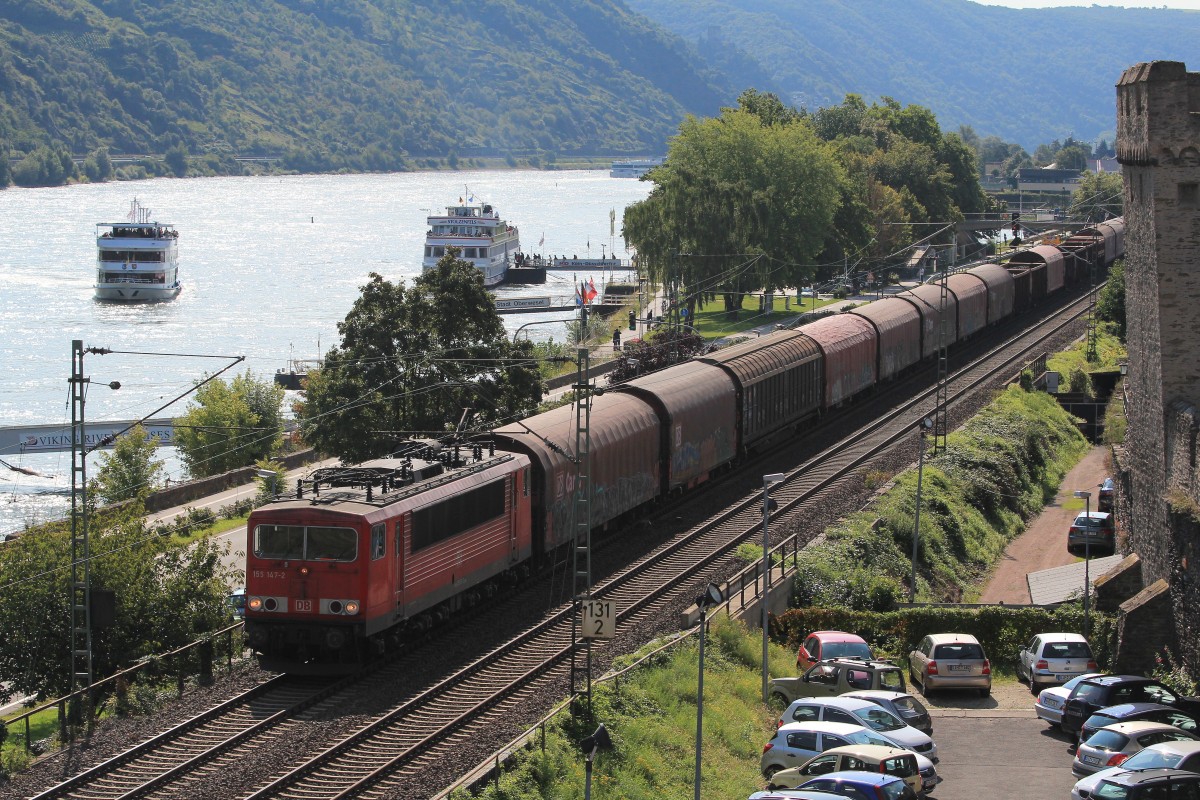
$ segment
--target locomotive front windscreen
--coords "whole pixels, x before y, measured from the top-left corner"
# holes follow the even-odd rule
[[[354,529],[337,527],[297,526],[263,524],[255,527],[254,548],[256,557],[284,560],[354,561],[357,556],[358,534]]]

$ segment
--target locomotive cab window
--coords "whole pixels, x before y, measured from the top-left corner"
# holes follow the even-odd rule
[[[373,526],[371,530],[371,560],[377,560],[384,557],[386,548],[385,525],[381,523]]]
[[[358,532],[350,528],[276,525],[259,525],[255,528],[254,545],[255,555],[261,558],[290,560],[354,561],[357,556]]]

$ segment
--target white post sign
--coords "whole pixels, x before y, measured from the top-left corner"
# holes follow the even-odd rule
[[[616,614],[615,604],[611,601],[597,600],[588,600],[583,602],[583,619],[582,630],[584,639],[611,639],[615,636]]]

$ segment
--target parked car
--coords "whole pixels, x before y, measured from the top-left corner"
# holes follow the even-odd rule
[[[1200,713],[1200,699],[1182,697],[1157,680],[1140,676],[1124,675],[1108,675],[1081,680],[1073,689],[1062,709],[1061,727],[1065,733],[1077,735],[1088,717],[1100,709],[1125,703],[1157,703],[1177,708],[1196,719]]]
[[[863,699],[876,703],[889,710],[907,724],[921,731],[927,735],[932,737],[933,729],[931,717],[927,709],[912,695],[907,693],[882,690],[857,690],[840,696]]]
[[[1079,741],[1085,741],[1098,730],[1121,722],[1146,721],[1166,724],[1192,734],[1200,733],[1197,729],[1197,721],[1189,715],[1175,708],[1156,703],[1126,703],[1100,709],[1091,715],[1084,723],[1079,733]]]
[[[885,708],[867,700],[843,696],[802,698],[791,703],[779,720],[779,727],[786,723],[815,721],[840,722],[865,726],[894,742],[900,747],[923,755],[937,763],[936,746],[928,735],[908,725]]]
[[[1197,800],[1200,796],[1200,773],[1169,769],[1149,769],[1151,770],[1123,771],[1100,780],[1092,791],[1090,797],[1096,800],[1159,800],[1164,797],[1173,800]]]
[[[748,796],[748,800],[845,800],[844,796],[821,791],[774,790],[756,792]]]
[[[1103,780],[1126,771],[1161,769],[1177,769],[1200,773],[1200,741],[1183,740],[1157,743],[1137,752],[1117,766],[1103,769],[1078,781],[1072,789],[1072,800],[1092,800],[1097,785]]]
[[[934,765],[926,758],[908,750],[870,745],[852,745],[832,749],[816,756],[800,767],[777,771],[767,788],[782,789],[798,787],[814,777],[838,771],[856,770],[891,774],[903,778],[917,794],[928,794],[939,782]]]
[[[1080,674],[1093,672],[1098,668],[1088,643],[1082,635],[1071,633],[1047,633],[1034,636],[1027,645],[1019,650],[1017,662],[1017,676],[1029,681],[1031,693],[1038,694],[1038,684],[1061,684]]]
[[[1079,514],[1074,520],[1068,531],[1067,546],[1070,553],[1077,556],[1098,557],[1113,555],[1116,547],[1116,537],[1114,523],[1110,512],[1091,511]]]
[[[1113,478],[1109,477],[1099,484],[1098,501],[1098,510],[1104,512],[1112,512],[1115,495],[1115,484]]]
[[[840,658],[860,659],[870,661],[874,656],[869,646],[863,638],[854,634],[840,631],[818,631],[808,635],[799,649],[797,657],[797,670],[806,670],[819,661]]]
[[[1149,746],[1163,742],[1197,740],[1195,736],[1166,723],[1143,720],[1119,722],[1096,730],[1077,747],[1072,771],[1078,777],[1091,774],[1105,768],[1119,765],[1135,753]]]
[[[928,634],[910,654],[909,663],[909,674],[914,683],[919,682],[926,697],[930,697],[933,691],[945,688],[973,688],[978,690],[982,696],[990,696],[992,679],[990,663],[977,639],[973,635],[956,633]]]
[[[802,785],[800,790],[811,789],[826,791],[856,800],[916,800],[917,796],[911,787],[901,778],[892,775],[860,771],[843,771],[815,778]]]
[[[778,770],[801,766],[813,757],[827,750],[837,747],[868,744],[896,747],[895,743],[861,725],[833,722],[807,722],[803,723],[788,723],[777,729],[775,735],[764,747],[760,762],[762,775],[769,780]]]
[[[1102,673],[1087,673],[1071,679],[1061,686],[1044,689],[1040,692],[1035,703],[1035,711],[1038,717],[1047,722],[1053,727],[1057,727],[1061,724],[1062,710],[1071,692],[1078,683],[1088,678],[1101,677]]]
[[[784,706],[801,697],[822,696],[834,696],[857,690],[884,690],[906,692],[903,671],[890,661],[838,659],[818,663],[798,677],[772,679],[771,684],[771,697]]]
[[[244,618],[246,598],[246,592],[245,588],[239,588],[228,594],[228,602],[232,614],[235,619],[240,619]]]

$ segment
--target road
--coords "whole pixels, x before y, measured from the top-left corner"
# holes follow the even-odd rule
[[[1065,477],[1055,498],[1028,526],[1026,532],[1009,544],[978,601],[982,603],[1003,603],[1029,604],[1031,600],[1026,577],[1028,573],[1069,564],[1079,560],[1066,551],[1066,534],[1074,517],[1084,510],[1084,501],[1073,497],[1074,490],[1092,491],[1092,511],[1097,510],[1098,484],[1111,474],[1108,465],[1108,449],[1105,445],[1092,448]],[[1101,576],[1093,574],[1093,579]]]

